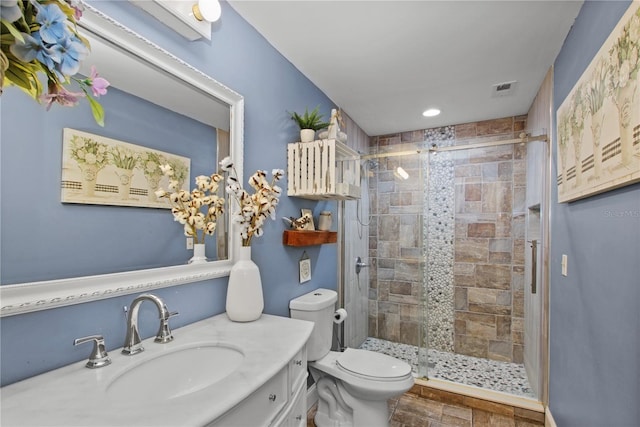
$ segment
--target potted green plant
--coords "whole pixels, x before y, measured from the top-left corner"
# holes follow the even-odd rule
[[[300,129],[300,142],[312,142],[315,138],[315,132],[321,129],[328,127],[329,123],[322,121],[323,115],[319,113],[319,105],[315,109],[310,112],[305,107],[305,112],[302,116],[295,112],[290,113],[291,117],[298,125]]]

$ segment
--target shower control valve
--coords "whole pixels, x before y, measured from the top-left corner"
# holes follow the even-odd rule
[[[364,262],[362,260],[360,256],[358,256],[357,258],[356,256],[355,270],[356,274],[360,274],[362,268],[369,267],[369,264],[367,264]]]

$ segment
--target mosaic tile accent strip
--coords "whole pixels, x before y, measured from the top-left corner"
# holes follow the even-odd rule
[[[423,224],[423,228],[427,265],[425,269],[423,282],[426,286],[426,290],[423,294],[427,301],[424,314],[428,346],[431,348],[447,352],[454,352],[454,276],[453,272],[454,260],[455,210],[455,184],[454,163],[451,153],[443,152],[424,156],[425,162],[424,169],[429,171],[425,176],[425,187],[424,202],[427,215]],[[455,145],[455,126],[425,130],[426,147],[445,147]]]
[[[519,396],[535,398],[535,395],[529,384],[524,366],[520,364],[490,360],[429,349],[428,354],[428,376],[430,377],[507,393]],[[359,348],[374,351],[395,357],[410,364],[414,372],[418,372],[419,348],[411,345],[394,343],[389,341],[369,337]]]

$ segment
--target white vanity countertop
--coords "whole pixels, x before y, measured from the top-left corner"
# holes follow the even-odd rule
[[[2,426],[180,426],[203,425],[214,420],[239,403],[286,366],[308,340],[313,328],[311,322],[263,314],[257,321],[245,323],[231,322],[224,313],[186,326],[173,331],[174,341],[166,344],[153,343],[153,337],[143,341],[145,352],[132,356],[121,355],[120,348],[109,352],[113,364],[102,368],[90,369],[85,367],[86,360],[18,382],[0,389],[1,416]],[[191,394],[173,399],[165,403],[154,402],[113,400],[106,393],[107,386],[123,372],[147,359],[154,358],[188,343],[217,342],[230,345],[241,350],[244,354],[243,364],[238,369],[212,386]],[[87,357],[92,349],[87,345]],[[157,372],[161,378],[164,372]]]

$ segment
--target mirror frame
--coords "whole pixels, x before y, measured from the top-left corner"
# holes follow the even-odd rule
[[[234,262],[238,259],[239,241],[239,232],[236,224],[229,220],[228,245],[229,259],[198,264],[190,264],[63,279],[0,286],[0,317],[32,312],[93,301],[228,276]],[[239,180],[243,180],[243,148],[244,98],[239,94],[113,19],[88,4],[84,3],[83,17],[78,24],[83,30],[110,41],[115,45],[142,60],[150,66],[172,75],[186,84],[197,87],[210,96],[226,103],[230,106],[230,151]],[[238,207],[232,206],[229,219]]]

